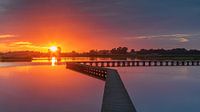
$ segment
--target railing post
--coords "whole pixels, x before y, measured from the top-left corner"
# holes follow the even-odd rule
[[[98,62],[95,62],[96,67],[100,66],[98,64]]]
[[[140,65],[139,61],[136,61],[136,66],[140,66]]]
[[[110,62],[107,62],[107,67],[110,67]]]
[[[174,61],[171,61],[171,66],[174,66]]]
[[[125,61],[123,61],[122,64],[123,67],[127,66],[126,65]]]
[[[185,66],[185,62],[183,60],[182,62],[182,66]]]
[[[160,61],[160,66],[163,66],[163,61]]]
[[[118,61],[117,64],[118,67],[122,66],[121,65],[120,61]]]
[[[194,61],[192,61],[192,66],[194,66]]]
[[[149,66],[151,66],[151,61],[149,61]]]
[[[179,61],[177,61],[176,64],[176,66],[180,66],[179,63]]]
[[[166,66],[169,66],[169,64],[167,60],[166,62]]]
[[[132,61],[132,66],[135,66],[135,61]]]
[[[131,64],[129,60],[127,63],[127,66],[131,66]]]
[[[157,61],[154,61],[154,66],[157,66]]]
[[[104,62],[101,62],[101,67],[104,67]]]
[[[199,66],[200,65],[198,60],[197,62],[197,66]]]
[[[112,67],[115,67],[115,62],[112,62]]]
[[[143,66],[147,65],[146,64],[145,60],[144,62],[143,60]]]
[[[187,60],[187,66],[191,65],[190,64],[189,60],[188,62]]]

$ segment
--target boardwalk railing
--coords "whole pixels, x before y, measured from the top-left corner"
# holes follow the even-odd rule
[[[83,73],[88,75],[105,81],[106,82],[104,91],[103,102],[101,111],[104,112],[136,112],[136,110],[126,89],[117,71],[113,69],[103,68],[99,67],[95,67],[81,64],[72,62],[67,62],[66,64],[66,68]]]
[[[89,75],[89,76],[97,78],[102,80],[106,80],[107,74],[108,74],[107,71],[108,69],[105,68],[95,67],[90,66],[77,63],[69,62],[67,62],[66,67],[66,68],[71,69],[75,71],[83,73]]]
[[[78,63],[91,66],[106,67],[126,67],[141,66],[147,66],[145,67],[150,66],[148,67],[155,66],[200,66],[200,61],[198,60],[179,61],[171,60],[157,60],[153,61],[79,61],[75,62]]]

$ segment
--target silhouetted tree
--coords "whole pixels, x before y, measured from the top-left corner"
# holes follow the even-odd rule
[[[130,54],[132,55],[136,53],[135,49],[131,49]]]
[[[128,52],[127,53],[128,49],[127,47],[119,47],[117,48],[113,48],[111,51],[112,54],[127,54]]]

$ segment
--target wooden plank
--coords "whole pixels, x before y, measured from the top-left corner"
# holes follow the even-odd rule
[[[108,75],[107,75],[105,87],[104,92],[102,108],[101,112],[136,112],[136,110],[124,85],[117,71],[115,70],[110,69],[109,71],[108,69]]]

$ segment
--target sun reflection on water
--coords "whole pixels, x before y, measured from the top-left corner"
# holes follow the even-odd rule
[[[51,62],[52,64],[50,65],[55,66],[57,62],[57,58],[56,57],[52,57]]]

